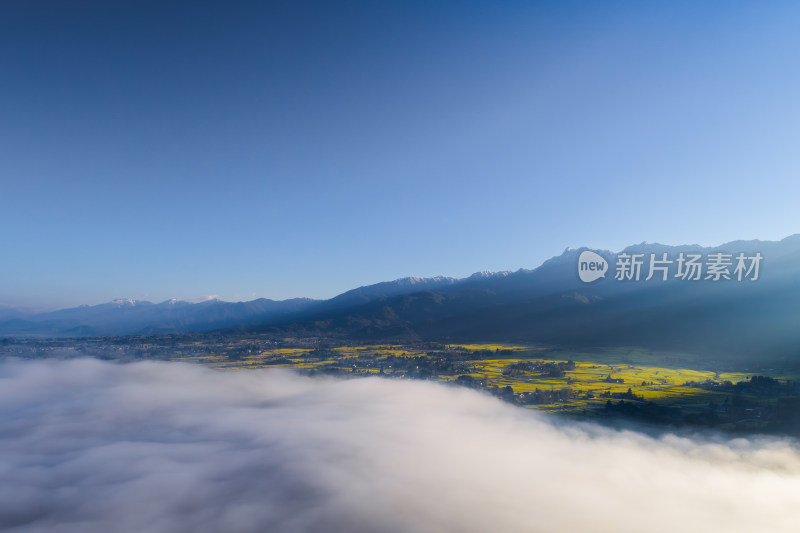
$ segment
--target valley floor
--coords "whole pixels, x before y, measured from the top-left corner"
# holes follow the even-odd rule
[[[712,428],[745,433],[772,432],[800,435],[800,373],[774,368],[733,366],[685,354],[661,353],[630,347],[608,349],[576,350],[546,346],[527,346],[504,344],[450,344],[430,342],[379,344],[351,344],[340,340],[312,338],[299,339],[256,336],[197,335],[173,337],[128,337],[93,339],[0,340],[0,355],[23,357],[71,357],[84,355],[121,360],[149,359],[192,362],[223,369],[290,368],[305,374],[347,377],[379,376],[388,379],[415,379],[432,380],[478,389],[520,406],[570,417],[609,422],[631,419],[664,427]]]

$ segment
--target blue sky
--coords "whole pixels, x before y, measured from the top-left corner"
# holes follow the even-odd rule
[[[717,244],[734,239],[778,239],[799,231],[800,111],[800,7],[796,3],[676,2],[275,2],[37,1],[7,0],[0,4],[0,177],[2,181],[0,306],[60,307],[130,297],[158,300],[216,295],[227,300],[305,296],[323,299],[360,285],[406,276],[467,275],[475,271],[532,268],[571,245],[615,249],[637,242]]]

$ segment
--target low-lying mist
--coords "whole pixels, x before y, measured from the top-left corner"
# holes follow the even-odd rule
[[[800,520],[800,454],[792,441],[769,438],[703,440],[672,435],[656,438],[632,431],[616,431],[589,424],[568,424],[506,404],[475,391],[430,383],[373,378],[345,380],[310,378],[279,370],[217,371],[196,365],[146,362],[127,364],[82,359],[0,362],[0,529],[23,532],[373,532],[743,531],[796,531]]]

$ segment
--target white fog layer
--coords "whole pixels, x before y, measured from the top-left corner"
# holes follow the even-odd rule
[[[796,532],[800,521],[800,456],[792,441],[769,438],[702,441],[672,436],[656,439],[633,432],[619,432],[591,425],[567,424],[469,390],[430,383],[373,378],[345,380],[308,378],[284,371],[216,371],[196,365],[157,363],[118,364],[86,359],[0,363],[0,530],[24,532],[442,532],[628,532],[657,531]]]

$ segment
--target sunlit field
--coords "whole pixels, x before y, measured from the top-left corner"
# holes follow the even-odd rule
[[[689,354],[659,353],[628,347],[590,351],[573,351],[540,346],[524,346],[499,343],[473,344],[377,344],[328,346],[314,340],[284,339],[285,346],[235,357],[222,354],[174,358],[226,369],[290,368],[303,373],[333,375],[349,378],[378,375],[388,379],[425,379],[487,390],[527,408],[577,417],[601,414],[611,405],[651,405],[680,408],[687,412],[706,412],[724,407],[731,397],[730,389],[722,390],[714,385],[747,381],[755,373],[744,369],[718,371],[697,365],[698,358]],[[767,375],[785,382],[795,379],[795,375],[759,369],[758,375]]]

